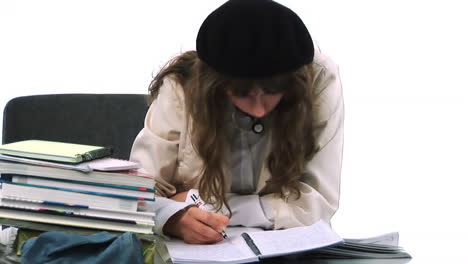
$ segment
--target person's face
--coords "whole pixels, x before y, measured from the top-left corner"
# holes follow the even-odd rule
[[[234,105],[242,111],[254,117],[259,118],[263,117],[274,109],[278,104],[283,96],[283,92],[277,93],[265,93],[261,88],[256,88],[250,92],[247,96],[239,96],[233,95],[232,91],[227,90],[227,95]]]

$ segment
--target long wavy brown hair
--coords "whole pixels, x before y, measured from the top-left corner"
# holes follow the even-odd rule
[[[269,93],[284,92],[283,97],[273,112],[272,133],[272,147],[267,159],[269,169],[272,176],[268,183],[268,187],[280,197],[284,199],[288,197],[287,192],[295,194],[300,198],[299,183],[306,164],[312,157],[316,151],[313,138],[312,115],[314,94],[311,87],[313,81],[311,64],[302,67],[296,71],[261,79],[242,79],[232,77],[216,72],[198,58],[196,51],[188,51],[170,60],[155,77],[148,88],[153,101],[156,97],[165,77],[171,77],[181,85],[184,90],[186,107],[193,147],[203,161],[203,167],[199,180],[199,192],[204,201],[213,205],[219,210],[224,203],[230,211],[225,197],[226,187],[223,169],[226,160],[225,156],[229,145],[229,140],[226,136],[224,115],[227,101],[226,91],[230,90],[233,94],[241,96],[246,95],[255,87],[260,87]]]

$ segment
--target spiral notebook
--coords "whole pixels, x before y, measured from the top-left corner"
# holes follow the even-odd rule
[[[112,148],[108,147],[87,145],[43,140],[25,140],[2,145],[0,147],[0,154],[2,154],[20,157],[35,159],[68,163],[72,163],[74,164],[109,156],[112,154]]]

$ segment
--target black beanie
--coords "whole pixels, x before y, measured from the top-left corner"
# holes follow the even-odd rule
[[[262,78],[293,71],[308,63],[312,62],[314,55],[314,49],[312,40],[306,27],[298,15],[288,8],[271,0],[230,0],[212,12],[205,20],[201,26],[197,38],[196,47],[199,58],[216,71],[230,76],[244,78]]]

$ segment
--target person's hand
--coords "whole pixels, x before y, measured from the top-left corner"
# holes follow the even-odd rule
[[[224,230],[228,224],[229,218],[220,214],[208,212],[196,207],[190,207],[187,209],[181,210],[171,217],[167,221],[163,228],[163,232],[167,235],[178,237],[183,239],[185,243],[196,244],[209,244],[219,242],[223,240],[223,236],[219,233]]]

